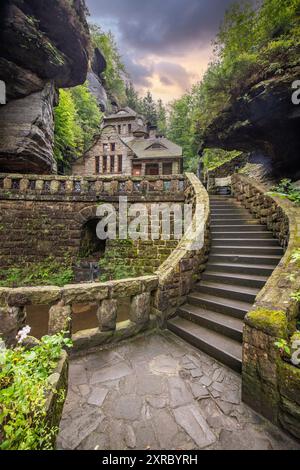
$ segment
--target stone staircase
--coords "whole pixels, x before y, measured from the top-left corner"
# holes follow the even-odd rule
[[[283,250],[271,232],[248,212],[235,198],[227,196],[211,196],[210,200],[211,208],[211,228],[212,244],[208,264],[200,282],[196,285],[194,290],[188,297],[187,303],[178,310],[177,316],[168,321],[168,328],[182,338],[240,373],[242,366],[242,340],[244,317],[251,308],[258,293],[262,288],[282,257]]]

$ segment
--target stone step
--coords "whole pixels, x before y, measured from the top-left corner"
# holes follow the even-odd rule
[[[212,227],[215,227],[221,225],[221,226],[225,226],[229,225],[230,226],[234,225],[253,226],[261,226],[260,221],[256,219],[252,219],[250,218],[246,219],[241,218],[235,219],[230,219],[222,218],[222,219],[215,220],[217,219],[212,219],[211,222]]]
[[[222,231],[212,232],[211,235],[212,240],[219,239],[235,239],[233,238],[242,239],[249,239],[253,238],[254,239],[261,238],[270,240],[274,240],[272,232],[265,230],[267,231],[256,231],[253,230],[249,231],[238,231],[240,232],[232,231]]]
[[[267,227],[266,226],[255,223],[256,224],[221,224],[223,225],[215,224],[211,224],[211,230],[213,234],[220,233],[218,232],[224,233],[228,233],[249,232],[263,232],[267,231]]]
[[[222,245],[217,245],[213,244],[211,251],[211,255],[222,254],[245,255],[243,254],[249,255],[253,254],[261,256],[268,255],[280,255],[281,258],[283,254],[283,248],[276,246],[270,247],[255,245],[257,246],[230,246],[230,247]]]
[[[251,264],[253,265],[239,263],[213,262],[209,260],[207,267],[206,272],[213,271],[218,271],[230,273],[241,274],[246,274],[264,276],[270,276],[274,270],[274,266],[265,264],[257,265],[259,264]]]
[[[216,222],[225,221],[230,220],[228,221],[233,221],[240,220],[244,222],[244,221],[253,220],[258,221],[258,220],[249,216],[249,213],[239,213],[231,214],[233,213],[227,214],[217,214],[211,213],[211,222],[215,223]]]
[[[232,197],[212,196],[210,200],[211,208],[211,250],[206,269],[202,275],[202,279],[195,287],[195,291],[189,294],[187,298],[187,303],[180,307],[177,313],[177,317],[168,322],[168,327],[175,333],[195,346],[237,371],[241,372],[242,350],[241,344],[243,331],[244,317],[251,309],[257,295],[279,262],[283,254],[283,250],[273,236],[272,232]]]
[[[259,288],[248,287],[238,286],[234,284],[227,284],[225,285],[219,282],[215,282],[203,280],[195,286],[196,291],[211,295],[214,295],[218,297],[225,297],[231,299],[240,300],[244,302],[254,303],[256,297],[260,290]]]
[[[241,343],[242,342],[243,328],[244,322],[240,319],[209,310],[200,308],[189,304],[184,304],[178,311],[179,316],[188,320],[194,322],[199,325],[220,333]]]
[[[217,360],[238,372],[241,372],[242,364],[242,347],[240,343],[217,332],[213,331],[180,317],[176,317],[176,318],[169,320],[167,324],[169,329],[196,347],[213,357]]]
[[[220,297],[203,293],[194,292],[188,295],[188,303],[197,306],[235,317],[243,320],[245,316],[252,307],[252,303],[245,302],[224,297]]]
[[[272,238],[273,239],[267,239],[258,237],[256,238],[213,238],[211,244],[212,248],[219,246],[226,247],[265,247],[269,248],[273,247],[279,249],[279,245],[277,240]]]
[[[211,208],[211,214],[214,215],[222,215],[231,214],[231,213],[235,215],[240,214],[247,214],[249,217],[249,212],[245,209],[241,207],[232,207],[234,206],[226,208]]]
[[[264,286],[268,279],[268,276],[263,276],[247,274],[241,274],[240,272],[237,274],[231,273],[224,271],[225,272],[212,271],[206,270],[202,275],[202,279],[205,281],[221,283],[222,285],[227,284],[231,284],[235,286],[243,286],[260,289]]]
[[[236,264],[234,263],[241,264],[251,265],[253,264],[258,265],[263,264],[261,265],[277,266],[283,256],[277,255],[241,255],[235,254],[237,255],[223,254],[213,254],[209,256],[209,261],[213,263],[218,262],[223,263]]]

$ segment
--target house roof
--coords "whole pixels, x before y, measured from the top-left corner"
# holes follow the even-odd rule
[[[139,115],[136,112],[129,107],[126,107],[119,109],[116,113],[109,115],[104,118],[104,120],[115,120],[125,118],[135,118]]]
[[[138,159],[147,159],[174,158],[178,158],[182,157],[182,148],[164,137],[163,138],[159,138],[137,139],[133,137],[129,137],[127,138],[121,138],[124,144],[131,149]]]

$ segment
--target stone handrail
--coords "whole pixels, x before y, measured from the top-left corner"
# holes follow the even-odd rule
[[[294,262],[292,256],[295,250],[300,248],[300,208],[288,200],[266,193],[266,189],[260,184],[236,173],[233,178],[233,192],[239,201],[273,232],[285,250],[285,254],[264,287],[258,295],[252,311],[248,313],[245,320],[243,354],[243,400],[259,412],[276,423],[281,425],[300,439],[300,370],[282,360],[278,350],[274,344],[277,338],[288,339],[296,329],[296,322],[299,317],[299,304],[291,298],[293,293],[300,290],[300,265]]]
[[[208,256],[210,242],[209,231],[210,212],[209,197],[207,191],[197,177],[191,173],[186,173],[189,184],[186,196],[186,201],[192,203],[195,209],[197,204],[204,206],[203,220],[202,220],[204,231],[204,244],[202,248],[198,249],[193,248],[194,241],[189,235],[189,230],[182,238],[177,247],[166,261],[162,264],[157,272],[159,280],[159,288],[157,292],[154,304],[155,308],[163,323],[175,313],[178,307],[184,303],[193,285],[205,269]],[[196,225],[196,213],[191,224]],[[196,229],[195,238],[199,235]]]
[[[113,196],[145,194],[152,193],[183,196],[186,185],[186,179],[184,175],[135,177],[127,176],[68,176],[46,175],[0,174],[0,198],[4,199],[24,198],[51,197],[64,198],[72,196],[73,198],[103,196]]]
[[[151,309],[151,294],[158,288],[158,276],[143,276],[135,278],[99,283],[68,285],[61,288],[52,286],[15,288],[0,288],[0,334],[6,341],[8,345],[13,344],[17,331],[26,324],[26,306],[33,305],[46,305],[50,307],[49,313],[48,334],[53,334],[63,331],[72,331],[72,306],[78,304],[97,304],[97,315],[99,328],[78,332],[72,336],[75,349],[88,348],[112,342],[116,342],[156,325]],[[119,298],[130,298],[129,320],[121,323],[117,323],[117,307]]]

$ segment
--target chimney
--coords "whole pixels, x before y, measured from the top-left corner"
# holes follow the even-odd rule
[[[155,125],[150,125],[149,128],[149,138],[156,138],[157,132],[157,126]]]

